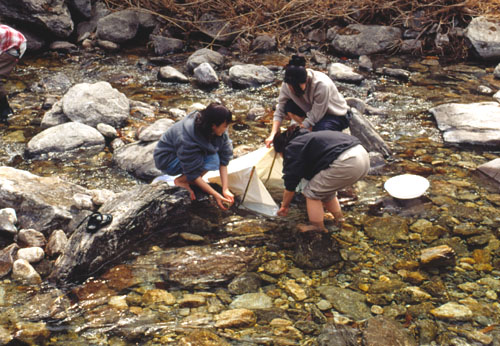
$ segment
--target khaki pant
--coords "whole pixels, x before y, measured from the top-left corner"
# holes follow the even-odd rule
[[[7,95],[7,93],[4,88],[4,79],[9,75],[16,65],[18,61],[18,58],[11,55],[7,53],[4,53],[0,54],[0,98],[1,98]]]
[[[364,177],[368,173],[370,166],[370,160],[368,154],[362,145],[358,145],[345,151],[325,169],[316,174],[307,184],[303,190],[303,195],[308,198],[325,202],[332,200],[336,195],[337,191],[353,184]]]

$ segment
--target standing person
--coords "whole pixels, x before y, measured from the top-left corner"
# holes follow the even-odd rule
[[[305,69],[305,61],[304,57],[297,55],[293,55],[285,69],[284,83],[282,84],[278,98],[278,103],[274,115],[272,129],[269,136],[265,141],[266,147],[270,146],[276,133],[278,133],[280,127],[283,120],[287,115],[285,111],[285,105],[288,100],[292,100],[306,115],[306,117],[300,126],[313,131],[328,130],[341,131],[349,126],[347,117],[349,110],[349,106],[344,98],[339,92],[333,81],[324,73],[310,69]]]
[[[14,68],[21,57],[23,56],[26,49],[26,39],[24,35],[18,31],[6,25],[0,25],[0,123],[6,123],[8,118],[13,112],[7,100],[7,93],[4,87],[4,80]]]
[[[234,196],[228,188],[228,177],[227,166],[232,157],[232,143],[227,133],[228,126],[232,121],[232,112],[222,105],[217,103],[212,103],[203,110],[192,112],[180,121],[176,123],[162,135],[154,151],[154,158],[156,167],[166,174],[174,176],[181,175],[175,179],[174,184],[185,188],[189,191],[192,200],[197,199],[191,187],[194,183],[207,193],[213,196],[221,209],[227,209],[224,203],[230,204],[234,203]],[[222,195],[214,189],[202,178],[207,171],[219,169],[222,187]]]
[[[370,165],[369,155],[356,137],[337,131],[323,131],[311,132],[297,126],[291,126],[284,133],[279,132],[274,136],[273,143],[274,150],[283,156],[283,177],[285,185],[281,206],[278,212],[278,216],[287,216],[295,190],[302,178],[309,179],[302,192],[306,199],[306,205],[309,222],[323,230],[327,231],[324,225],[324,208],[334,215],[336,224],[340,224],[343,220],[343,216],[337,196],[337,191],[355,183],[368,173]]]

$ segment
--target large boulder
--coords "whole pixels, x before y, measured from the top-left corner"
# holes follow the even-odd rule
[[[500,20],[496,19],[490,19],[483,17],[479,17],[473,19],[465,30],[465,36],[470,42],[476,54],[483,59],[488,60],[498,60],[500,57]]]
[[[92,7],[91,0],[69,0],[69,2],[70,6],[74,9],[81,15],[87,19],[91,17],[91,13]]]
[[[40,177],[26,171],[20,170],[11,167],[3,166],[0,169],[0,208],[12,208],[16,211],[18,218],[18,225],[19,229],[35,229],[46,234],[50,233],[52,230],[59,229],[67,230],[67,226],[73,217],[74,209],[74,201],[73,196],[76,194],[90,194],[90,191],[78,185],[66,182],[57,177]]]
[[[341,31],[342,32],[329,33],[329,37],[333,36],[332,42],[332,46],[335,50],[344,55],[353,56],[367,55],[384,52],[390,48],[397,46],[402,37],[402,31],[398,28],[387,26],[371,25],[351,24]]]
[[[54,268],[49,277],[52,282],[63,283],[78,280],[82,281],[99,270],[103,269],[120,255],[124,255],[136,249],[136,244],[154,232],[167,232],[178,231],[180,225],[186,224],[189,213],[187,208],[190,203],[189,194],[185,189],[177,187],[169,188],[166,184],[141,185],[119,194],[100,207],[99,212],[113,215],[112,223],[92,234],[87,231],[85,222],[76,228],[69,240],[63,255],[57,261]]]
[[[481,102],[483,103],[460,104],[452,103],[439,105],[430,109],[430,113],[436,118],[438,128],[443,132],[443,138],[445,142],[452,144],[463,144],[480,145],[494,147],[500,146],[500,104],[496,102]]]
[[[214,51],[207,48],[203,48],[194,52],[192,55],[190,55],[187,61],[187,67],[188,71],[192,72],[195,68],[203,63],[207,62],[211,64],[214,69],[221,67],[224,62],[224,57],[219,53]]]
[[[85,152],[88,156],[102,151],[105,147],[105,140],[102,134],[93,127],[77,122],[69,122],[51,127],[41,132],[35,136],[28,142],[25,153],[29,158],[55,157],[68,158],[78,153]]]
[[[100,40],[111,41],[111,42],[120,43],[125,42],[134,38],[138,31],[140,23],[139,21],[139,17],[136,11],[130,10],[124,10],[122,11],[115,12],[100,19],[97,23],[97,35]]]
[[[162,172],[156,168],[153,157],[153,153],[156,146],[157,142],[134,142],[119,148],[114,152],[113,159],[117,166],[138,178],[145,179],[151,179],[162,174]]]
[[[67,92],[62,99],[62,109],[64,114],[73,121],[83,123],[95,127],[100,123],[104,123],[116,127],[121,127],[129,117],[130,109],[130,103],[127,97],[122,93],[115,89],[107,82],[102,81],[93,84],[85,83],[76,84],[71,88]]]
[[[60,38],[68,38],[73,31],[74,27],[70,12],[66,4],[65,0],[2,0],[0,3],[0,13],[2,17],[17,21],[29,23],[48,31]]]
[[[266,84],[272,83],[275,79],[273,72],[265,66],[256,65],[252,64],[243,64],[232,66],[229,70],[229,78],[234,85],[238,87],[244,88],[251,87],[257,87],[261,85]]]

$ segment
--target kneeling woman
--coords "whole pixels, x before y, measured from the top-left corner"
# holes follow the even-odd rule
[[[155,166],[164,173],[172,176],[179,175],[174,181],[175,185],[186,188],[190,193],[192,201],[196,198],[190,185],[195,184],[207,193],[213,196],[221,209],[226,209],[224,203],[230,204],[234,203],[234,197],[228,187],[228,179],[227,166],[232,157],[232,144],[226,131],[232,120],[232,112],[219,103],[213,103],[201,111],[191,113],[168,129],[161,137],[154,151]],[[215,190],[202,178],[207,171],[219,169],[222,186],[222,195]]]
[[[297,127],[290,127],[286,132],[278,133],[273,140],[274,149],[283,155],[284,165],[283,169],[285,188],[281,205],[277,215],[287,216],[291,202],[297,186],[302,178],[309,180],[303,189],[303,194],[306,198],[307,211],[310,223],[326,231],[324,224],[324,207],[333,214],[337,223],[342,222],[343,217],[337,195],[337,191],[353,184],[364,177],[368,172],[370,166],[369,155],[356,137],[338,131],[323,131],[313,132]]]

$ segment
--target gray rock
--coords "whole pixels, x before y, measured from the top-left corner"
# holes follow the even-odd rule
[[[164,118],[156,121],[152,124],[141,131],[138,137],[139,141],[146,142],[158,141],[162,135],[164,133],[175,123],[172,119]]]
[[[360,336],[360,331],[356,329],[349,326],[345,326],[340,324],[327,324],[323,329],[318,337],[318,342],[319,346],[355,346],[359,345],[358,340]]]
[[[48,319],[59,320],[67,317],[67,311],[71,310],[71,302],[67,296],[61,291],[57,289],[52,289],[47,292],[40,292],[32,298],[25,302],[24,301],[20,307],[20,317],[32,321],[39,321]]]
[[[130,107],[130,103],[127,97],[122,93],[115,89],[107,82],[98,82],[93,84],[85,83],[76,84],[71,88],[67,92],[62,99],[62,106],[64,114],[73,121],[78,122],[94,127],[99,123],[105,123],[117,128],[122,126],[129,117]]]
[[[259,276],[255,273],[242,273],[234,278],[228,285],[228,289],[230,293],[235,294],[241,294],[253,292],[257,291],[261,284],[261,280]]]
[[[156,142],[135,142],[123,146],[116,149],[113,156],[113,160],[120,168],[141,179],[151,179],[162,174],[161,171],[156,168],[153,157],[153,152],[156,146]]]
[[[71,79],[63,72],[57,72],[45,77],[40,81],[40,87],[43,92],[48,92],[58,94],[63,94],[69,90],[73,83]]]
[[[443,132],[443,138],[447,143],[454,144],[465,144],[480,145],[492,147],[497,147],[500,143],[500,105],[496,102],[481,102],[483,103],[460,104],[452,103],[448,104],[444,104],[434,107],[429,110],[436,120],[438,128]]]
[[[377,73],[386,75],[398,78],[405,80],[409,80],[411,75],[412,74],[408,71],[403,69],[401,69],[383,67],[376,70]]]
[[[322,286],[318,288],[319,293],[332,304],[335,309],[341,313],[346,315],[356,320],[362,320],[370,318],[372,316],[369,307],[365,304],[366,298],[363,294],[351,290],[333,286]]]
[[[181,52],[184,48],[184,42],[181,40],[175,38],[167,37],[156,35],[151,35],[150,38],[154,47],[154,51],[156,55],[164,55],[168,54]]]
[[[11,235],[12,236],[16,236],[18,232],[17,227],[15,226],[17,222],[17,216],[15,210],[11,208],[5,208],[0,210],[0,232],[3,232]]]
[[[113,126],[103,123],[99,123],[96,128],[104,137],[112,139],[116,138],[118,135],[118,134],[116,130]]]
[[[297,266],[303,268],[312,269],[325,268],[341,260],[338,242],[328,234],[314,232],[302,232],[298,231],[295,236],[295,247],[293,259]]]
[[[18,245],[14,243],[1,250],[0,251],[0,278],[4,277],[5,276],[11,272],[12,266],[14,262],[14,257],[19,248],[19,246]]]
[[[264,52],[268,52],[276,50],[277,46],[276,36],[264,35],[259,35],[252,41],[251,45],[251,49],[256,52],[262,53]]]
[[[18,238],[18,243],[23,246],[26,247],[44,247],[46,244],[46,239],[43,233],[38,231],[34,229],[22,229],[19,231]]]
[[[351,24],[346,27],[346,34],[335,33],[332,41],[332,45],[335,50],[342,54],[353,56],[367,55],[384,52],[398,44],[402,36],[402,31],[398,28],[386,26],[372,25]]]
[[[73,31],[74,25],[68,8],[64,0],[25,0],[21,1],[0,1],[0,12],[4,18],[9,18],[17,21],[29,23],[39,27],[43,30],[48,31],[58,37],[63,38],[69,37]]]
[[[42,119],[40,127],[44,129],[58,125],[60,125],[72,121],[64,113],[62,107],[62,100],[58,100],[52,107],[52,108],[45,113]]]
[[[25,171],[5,166],[0,166],[0,207],[4,208],[7,207],[15,209],[18,217],[18,227],[21,229],[35,229],[45,233],[54,229],[61,229],[66,230],[67,226],[73,217],[73,195],[76,193],[89,193],[88,190],[78,185],[66,182],[57,177],[40,177]]]
[[[400,48],[400,52],[403,53],[411,53],[416,51],[420,51],[422,47],[422,41],[417,39],[406,39],[402,41]]]
[[[74,52],[78,50],[78,48],[75,44],[65,41],[55,41],[50,44],[49,48],[52,50],[64,53],[70,53]]]
[[[139,28],[139,19],[136,11],[130,10],[124,10],[112,13],[98,20],[97,25],[97,37],[102,40],[109,41],[116,43],[122,43],[133,39],[136,35]]]
[[[68,239],[66,235],[63,230],[56,230],[52,232],[50,236],[47,244],[45,250],[48,256],[54,256],[62,254],[68,242]]]
[[[183,74],[172,66],[165,66],[160,68],[158,75],[159,79],[171,82],[176,82],[185,83],[189,82],[189,79]]]
[[[108,40],[97,39],[97,45],[104,50],[112,52],[118,51],[121,47],[119,44]]]
[[[475,52],[480,57],[486,60],[498,60],[500,57],[500,35],[498,34],[500,31],[500,21],[497,19],[489,19],[485,17],[476,17],[470,22],[465,31],[465,36],[470,42]]]
[[[332,80],[336,80],[351,83],[360,83],[365,77],[357,73],[350,67],[344,64],[340,63],[331,63],[328,68],[328,75]]]
[[[172,251],[164,256],[160,261],[166,280],[170,283],[185,287],[201,286],[202,287],[216,285],[229,280],[242,273],[254,270],[260,261],[261,254],[260,250],[254,248],[240,247],[235,247],[191,246]]]
[[[78,11],[78,13],[85,17],[87,19],[91,17],[91,13],[92,9],[91,0],[69,0],[69,4],[76,10]]]
[[[30,264],[29,262],[23,259],[19,259],[14,262],[12,268],[12,279],[23,283],[30,284],[37,284],[41,283],[41,277],[36,271]]]
[[[135,100],[130,100],[130,111],[134,116],[149,117],[155,117],[156,107],[155,107],[144,102],[139,101]]]
[[[190,202],[188,191],[179,187],[167,188],[165,184],[147,184],[137,186],[131,190],[118,194],[99,208],[99,212],[113,215],[113,222],[93,233],[87,232],[85,223],[78,226],[72,234],[66,249],[56,262],[53,270],[49,276],[49,280],[58,283],[84,279],[98,270],[103,270],[118,256],[134,250],[137,242],[154,232],[172,232],[179,229],[179,225],[184,225],[188,218],[187,207]]]
[[[439,319],[449,320],[454,321],[468,321],[472,319],[474,315],[470,308],[464,305],[459,304],[455,302],[449,302],[443,305],[442,305],[437,308],[431,310],[430,313]]]
[[[417,345],[415,341],[403,327],[396,322],[382,316],[377,316],[368,320],[366,328],[363,332],[363,338],[366,346],[385,346],[390,345],[413,346]]]
[[[494,76],[496,79],[500,79],[500,64],[499,64],[495,67],[494,72]]]
[[[372,71],[373,69],[373,64],[369,56],[365,55],[361,55],[359,58],[359,67],[364,70],[368,71]]]
[[[493,95],[493,97],[498,103],[500,103],[500,91],[499,91],[497,92]]]
[[[229,70],[229,79],[235,86],[244,88],[251,87],[257,87],[261,85],[266,84],[272,83],[275,79],[273,72],[264,66],[251,64],[243,64],[232,66]]]
[[[63,158],[71,157],[77,153],[83,150],[89,155],[97,153],[103,150],[105,146],[105,140],[101,133],[91,126],[76,122],[70,122],[54,126],[44,130],[35,136],[28,142],[25,153],[29,157],[38,159],[48,156],[57,156]]]
[[[272,307],[273,303],[271,297],[270,297],[264,293],[247,293],[241,295],[234,299],[232,303],[230,304],[230,308],[235,309],[243,308],[252,310],[257,309],[267,309]]]
[[[219,53],[211,50],[207,48],[203,48],[194,52],[192,55],[190,55],[187,61],[187,67],[188,71],[192,72],[196,67],[203,63],[207,62],[211,64],[215,69],[221,67],[224,62],[224,57]]]
[[[500,158],[498,158],[481,165],[476,169],[479,171],[485,174],[493,179],[499,183],[500,183]]]
[[[21,259],[25,260],[30,263],[35,263],[40,261],[44,258],[45,254],[45,253],[41,247],[25,247],[27,248],[22,248],[18,250],[17,255],[17,259]]]
[[[219,79],[216,72],[215,71],[211,65],[207,62],[206,62],[199,65],[195,68],[194,67],[193,73],[196,80],[200,85],[205,86],[213,86],[218,84],[219,83]]]

